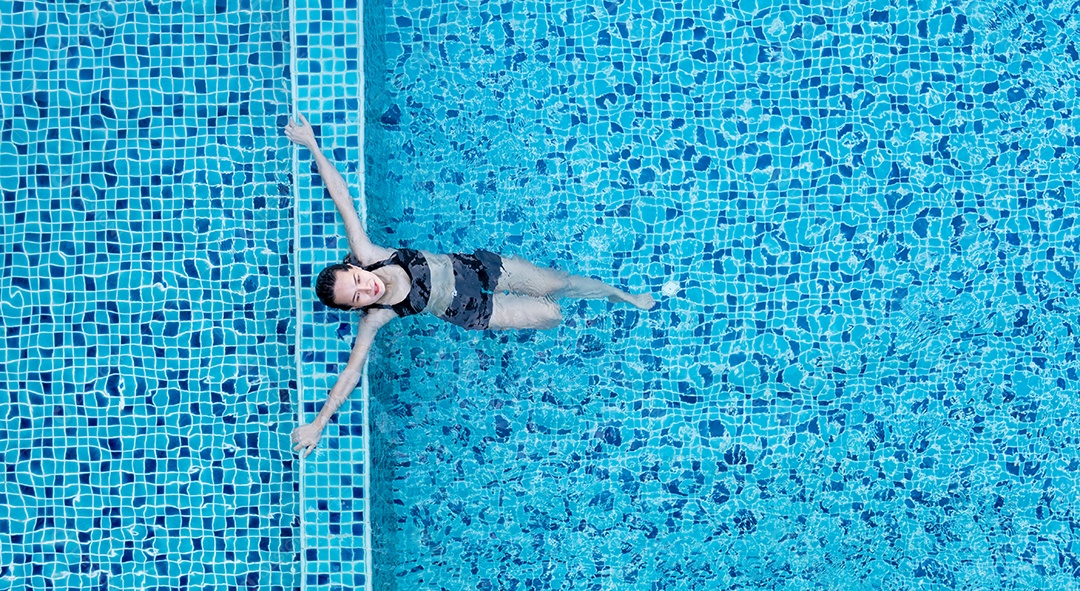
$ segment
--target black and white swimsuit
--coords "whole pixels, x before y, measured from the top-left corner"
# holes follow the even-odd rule
[[[502,272],[502,260],[500,256],[485,250],[478,250],[473,254],[447,254],[453,266],[454,292],[452,300],[444,310],[431,310],[436,316],[469,330],[484,330],[488,328],[493,308],[494,293]],[[390,257],[362,268],[371,271],[389,265],[396,265],[402,268],[410,278],[410,291],[405,299],[395,304],[372,304],[366,308],[389,309],[401,317],[419,314],[427,309],[432,290],[432,279],[429,264],[422,252],[409,249],[397,249]]]

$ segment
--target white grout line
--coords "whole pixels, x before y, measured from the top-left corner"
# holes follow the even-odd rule
[[[371,522],[371,463],[369,391],[369,384],[366,362],[363,374],[363,400],[364,404],[363,423],[363,454],[364,472],[363,481],[364,491],[363,514],[363,524],[364,532],[363,536],[364,552],[365,591],[373,591],[373,561]]]
[[[373,555],[372,546],[371,515],[372,497],[371,480],[372,462],[370,428],[370,397],[368,373],[368,362],[366,361],[363,368],[362,387],[363,412],[362,417],[362,436],[363,442],[362,460],[364,469],[363,480],[364,499],[363,504],[363,531],[365,591],[373,591]],[[361,220],[366,232],[367,226],[365,126],[366,126],[366,84],[364,56],[365,41],[364,30],[364,0],[358,0],[358,21],[359,43],[358,51],[359,77],[359,149],[360,153],[359,166],[359,185],[361,208]]]
[[[302,349],[303,301],[301,295],[300,254],[300,208],[297,188],[299,181],[299,146],[292,145],[292,172],[293,230],[293,272],[295,292],[295,320],[294,361],[296,372],[296,426],[304,423],[303,405],[304,405],[302,365]],[[300,551],[300,591],[307,591],[307,539],[305,523],[306,501],[304,478],[306,463],[304,457],[300,456],[297,482],[299,495],[298,508]],[[299,106],[297,74],[296,29],[296,0],[289,0],[291,103],[291,117],[295,117]]]

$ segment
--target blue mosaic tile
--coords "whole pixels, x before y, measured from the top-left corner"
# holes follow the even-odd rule
[[[293,589],[299,584],[299,499],[295,459],[283,434],[295,421],[291,239],[290,154],[279,131],[289,110],[284,85],[288,12],[284,3],[269,3],[258,14],[237,3],[6,3],[0,13],[0,226],[0,319],[4,336],[0,352],[0,400],[6,469],[0,477],[1,587],[5,589]]]
[[[1075,10],[1065,2],[1020,3],[994,0],[968,3],[559,3],[366,2],[366,153],[370,231],[375,242],[444,251],[487,248],[665,296],[649,314],[593,303],[564,302],[565,324],[556,330],[474,334],[422,317],[389,324],[372,354],[372,516],[375,587],[463,589],[806,589],[845,586],[858,589],[1075,588],[1080,569],[1076,546],[1077,388],[1077,171]]]

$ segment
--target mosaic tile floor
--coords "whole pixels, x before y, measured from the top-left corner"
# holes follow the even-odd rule
[[[553,331],[471,335],[432,319],[408,319],[387,328],[372,361],[374,579],[379,589],[1079,589],[1078,442],[1077,144],[1077,8],[1066,2],[726,3],[453,3],[420,1],[367,3],[367,143],[369,226],[377,242],[443,251],[485,248],[595,276],[627,287],[669,294],[648,314],[597,303],[565,303],[566,325]]]
[[[298,42],[290,49],[286,4],[170,3],[0,3],[0,226],[4,475],[0,482],[0,589],[348,588],[374,583],[377,588],[737,588],[1012,589],[1077,589],[1077,367],[1076,22],[1066,3],[797,4],[378,4],[358,5],[296,5]],[[373,467],[362,461],[362,406],[355,397],[301,473],[284,439],[298,411],[314,412],[346,349],[356,319],[293,303],[312,271],[344,250],[304,161],[295,170],[279,130],[293,101],[320,126],[320,136],[355,188],[368,176],[374,239],[442,251],[486,247],[668,296],[648,315],[597,303],[566,303],[567,324],[555,331],[473,335],[430,319],[409,319],[389,328],[372,360]],[[373,503],[374,532],[363,530],[364,501]],[[374,566],[362,557],[366,535],[374,535]]]
[[[0,2],[0,257],[0,314],[4,333],[0,359],[3,472],[0,485],[0,589],[294,589],[299,581],[296,466],[280,431],[294,420],[296,376],[290,339],[294,314],[291,265],[292,222],[288,151],[279,131],[290,104],[285,90],[287,11],[283,2],[267,2],[256,12],[232,3],[130,2],[38,3]]]

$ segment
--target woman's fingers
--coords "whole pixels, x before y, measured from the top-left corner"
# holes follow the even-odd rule
[[[294,128],[302,128],[308,126],[308,122],[305,117],[301,114],[297,113],[295,119],[291,117],[288,123],[286,129]]]
[[[287,138],[296,143],[308,146],[314,141],[314,136],[313,131],[305,117],[301,114],[297,112],[295,121],[292,117],[287,124],[284,131]]]
[[[302,454],[302,456],[306,458],[315,448],[317,444],[313,443],[305,442],[299,442],[293,447],[293,451]]]
[[[285,129],[285,134],[291,138],[300,129],[309,124],[302,114],[297,113],[296,118],[299,122],[299,123],[292,118],[289,119]]]
[[[304,458],[308,457],[316,448],[321,436],[322,429],[311,422],[296,428],[290,434],[291,443],[295,444],[292,449]]]

